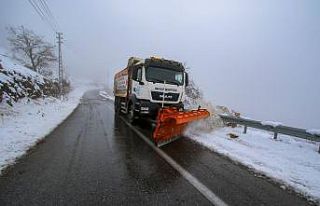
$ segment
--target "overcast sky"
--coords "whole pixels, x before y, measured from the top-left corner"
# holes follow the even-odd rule
[[[163,0],[159,1],[141,0],[136,1],[112,0],[79,0],[75,1],[57,0],[46,0],[58,22],[60,31],[64,33],[65,45],[63,49],[65,64],[69,74],[74,77],[89,78],[111,84],[113,73],[126,65],[128,57],[133,56],[145,57],[155,55],[185,62],[192,69],[191,75],[204,92],[206,98],[215,104],[224,105],[239,111],[247,116],[257,119],[280,121],[288,125],[309,128],[320,128],[320,0],[233,0],[208,0],[186,1]],[[54,42],[55,35],[46,23],[42,21],[27,0],[1,0],[0,17],[0,47],[7,47],[5,27],[22,25],[45,37],[47,41]]]

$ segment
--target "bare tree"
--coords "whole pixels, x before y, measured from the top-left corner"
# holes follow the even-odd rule
[[[25,66],[29,68],[34,71],[38,72],[44,75],[49,74],[47,68],[57,59],[54,53],[54,46],[47,42],[43,40],[43,37],[37,35],[31,30],[27,29],[22,26],[17,27],[12,27],[8,28],[9,35],[8,40],[10,44],[13,53],[13,57]]]

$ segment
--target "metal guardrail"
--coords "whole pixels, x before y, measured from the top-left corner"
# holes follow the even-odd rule
[[[283,134],[296,137],[313,141],[320,142],[320,136],[308,133],[305,129],[303,129],[291,127],[280,125],[277,126],[265,125],[260,121],[248,119],[237,117],[226,115],[220,115],[224,123],[239,124],[244,126],[244,129],[243,133],[246,133],[248,127],[264,130],[273,132],[274,134],[274,139],[277,139],[278,134]],[[318,152],[320,153],[320,144]]]

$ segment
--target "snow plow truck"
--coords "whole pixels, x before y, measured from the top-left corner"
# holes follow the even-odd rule
[[[185,97],[185,89],[188,84],[188,76],[183,65],[180,62],[154,57],[143,59],[132,57],[128,60],[127,67],[114,75],[114,93],[115,99],[114,106],[116,115],[122,113],[128,116],[128,119],[131,124],[136,124],[139,119],[147,119],[153,122],[152,140],[159,147],[173,141],[181,136],[187,124],[193,121],[205,118],[210,115],[208,111],[199,107],[198,109],[186,111],[183,104]]]

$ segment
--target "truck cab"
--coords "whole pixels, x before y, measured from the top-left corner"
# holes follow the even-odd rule
[[[179,109],[183,109],[183,102],[185,98],[185,88],[188,83],[188,76],[183,65],[179,62],[153,57],[145,59],[141,59],[134,57],[130,57],[127,68],[116,74],[115,79],[115,86],[114,91],[117,105],[121,104],[121,108],[128,113],[131,118],[148,117],[155,118],[158,112],[161,107],[176,107]],[[121,82],[123,87],[123,78],[120,82],[120,76],[125,79],[127,79],[126,86],[126,95],[116,95],[121,93],[118,88],[121,88]]]

